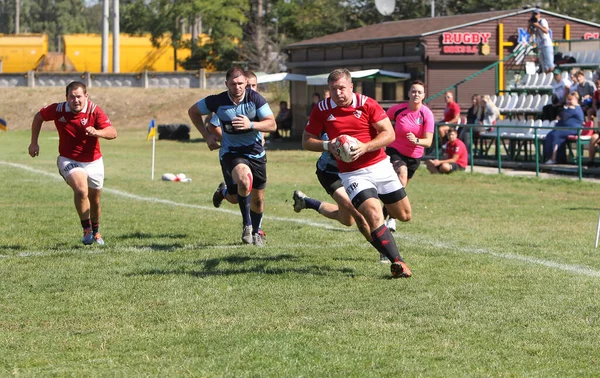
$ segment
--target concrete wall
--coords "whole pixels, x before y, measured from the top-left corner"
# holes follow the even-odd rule
[[[51,73],[30,71],[24,73],[0,74],[0,87],[17,87],[22,86],[32,88],[54,86],[64,87],[73,81],[81,81],[89,87],[128,87],[151,88],[185,88],[218,89],[224,88],[225,72],[207,72],[203,69],[198,71],[189,72],[150,72],[114,74],[108,73],[80,73],[76,72],[70,73]]]

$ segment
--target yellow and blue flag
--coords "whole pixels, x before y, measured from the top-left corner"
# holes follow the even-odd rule
[[[148,141],[152,139],[156,134],[155,120],[153,118],[150,122],[148,129],[147,140]]]
[[[7,123],[4,119],[0,118],[0,130],[7,131]]]

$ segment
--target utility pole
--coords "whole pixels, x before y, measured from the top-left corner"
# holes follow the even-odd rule
[[[431,7],[431,18],[434,18],[435,16],[435,0],[430,0],[431,2],[430,1]]]
[[[113,0],[113,73],[120,73],[120,32],[119,9],[119,0]]]
[[[19,34],[20,32],[20,0],[15,0],[15,34]]]
[[[103,0],[103,5],[102,28],[102,40],[101,73],[108,73],[108,51],[109,29],[109,0]]]

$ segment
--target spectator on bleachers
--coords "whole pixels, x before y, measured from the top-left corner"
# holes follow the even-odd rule
[[[557,154],[558,149],[566,143],[567,138],[571,135],[577,135],[577,130],[570,129],[566,130],[554,129],[548,133],[544,141],[544,150],[545,159],[548,159],[545,164],[554,164],[557,162],[563,162],[567,158],[562,156],[558,157]],[[566,104],[560,113],[558,121],[555,126],[558,127],[583,127],[584,118],[584,114],[578,102],[578,95],[575,93],[570,93],[567,97],[567,102]]]
[[[535,9],[532,13],[532,16],[529,21],[529,26],[528,28],[529,32],[535,36],[535,40],[539,53],[539,63],[541,67],[541,72],[545,73],[549,73],[553,71],[555,67],[554,60],[554,52],[553,43],[549,31],[550,30],[548,22],[546,19],[541,18],[541,13],[539,9]]]
[[[576,92],[579,85],[575,75],[578,70],[579,69],[572,69],[570,72],[569,76],[571,83],[569,90],[570,93]]]
[[[595,84],[599,78],[600,80],[600,64],[594,71],[592,76],[592,80]]]
[[[596,86],[591,80],[587,80],[583,71],[579,70],[574,74],[578,84],[577,91],[580,96],[580,104],[585,115],[587,111],[592,105],[594,93],[596,90]]]
[[[454,101],[454,97],[453,93],[449,91],[445,95],[446,107],[444,111],[444,117],[442,121],[438,123],[438,131],[439,141],[440,145],[444,144],[447,139],[447,134],[450,128],[449,124],[460,124],[460,107],[458,103]]]
[[[457,131],[451,127],[448,132],[448,141],[445,154],[447,158],[444,160],[432,159],[424,161],[428,170],[432,173],[443,173],[447,174],[459,170],[465,170],[468,164],[468,152],[465,145],[457,136]]]
[[[600,78],[596,79],[597,88],[595,92],[594,91],[593,105],[588,114],[591,112],[594,117],[595,115],[595,127],[600,129]],[[594,160],[597,148],[600,143],[600,134],[596,131],[592,136],[588,148],[588,152],[589,160],[588,167],[592,167],[595,166]]]
[[[552,97],[551,104],[545,105],[542,110],[541,119],[550,121],[555,120],[559,113],[561,109],[564,105],[566,100],[566,95],[570,92],[571,82],[563,77],[561,70],[557,68],[553,72],[554,76],[552,84]]]
[[[477,94],[472,95],[472,106],[468,110],[466,116],[466,124],[471,125],[481,124],[483,120],[484,110],[480,96]],[[458,132],[458,136],[460,140],[464,142],[468,147],[471,142],[470,139],[470,133],[469,128],[465,127],[461,127]],[[476,142],[478,138],[479,133],[483,131],[483,127],[473,127],[473,135]]]
[[[500,115],[500,111],[496,106],[491,99],[489,95],[483,95],[482,98],[482,105],[484,108],[484,112],[482,124],[488,126],[494,125],[496,121]]]

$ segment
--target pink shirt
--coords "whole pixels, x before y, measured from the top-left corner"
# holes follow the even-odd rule
[[[415,145],[407,139],[406,135],[412,132],[417,139],[425,139],[425,133],[434,133],[434,116],[430,109],[425,105],[421,105],[420,109],[415,111],[410,110],[408,103],[402,103],[391,107],[387,112],[388,117],[395,123],[395,139],[388,147],[393,148],[401,154],[408,157],[415,158],[421,158],[424,153],[424,147]]]

